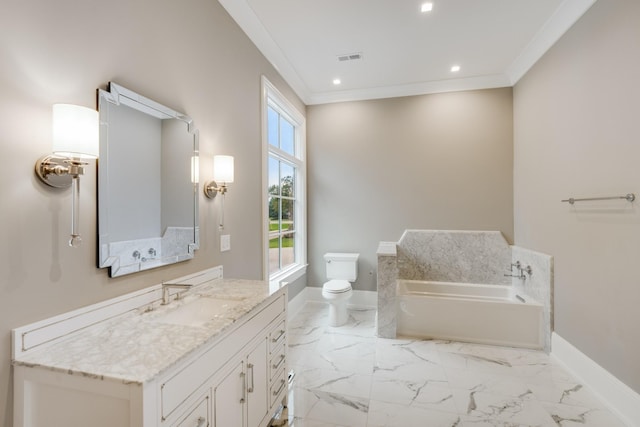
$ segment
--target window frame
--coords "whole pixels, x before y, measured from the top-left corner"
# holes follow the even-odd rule
[[[263,279],[271,281],[294,281],[306,273],[307,263],[307,234],[306,217],[307,211],[306,200],[306,120],[304,116],[266,77],[262,76],[261,106],[262,138],[262,184],[263,256]],[[297,202],[294,217],[296,222],[294,250],[296,262],[273,274],[269,273],[269,180],[268,174],[269,166],[269,158],[272,154],[276,159],[293,164],[297,170],[294,179],[294,195]],[[294,125],[294,156],[268,143],[268,108],[269,106]]]

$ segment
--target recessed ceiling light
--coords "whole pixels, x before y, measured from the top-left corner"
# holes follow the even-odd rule
[[[421,12],[425,13],[428,12],[432,11],[433,7],[433,3],[429,2],[428,2],[421,4]]]
[[[335,78],[334,80],[333,78],[333,84],[335,85],[339,85],[341,84],[341,80],[339,78]]]
[[[451,72],[459,72],[461,68],[459,65],[453,65],[451,68]]]

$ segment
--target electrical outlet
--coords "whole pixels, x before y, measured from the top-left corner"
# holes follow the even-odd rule
[[[230,251],[231,247],[230,235],[226,234],[228,235],[221,235],[220,240],[220,248],[221,252],[228,251]]]

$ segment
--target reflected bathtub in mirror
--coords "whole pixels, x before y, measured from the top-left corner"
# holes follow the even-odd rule
[[[109,268],[109,276],[114,277],[191,259],[199,245],[198,214],[198,181],[192,169],[198,158],[198,133],[189,117],[112,82],[106,90],[98,90],[98,100],[100,124],[100,157],[98,171],[98,268]]]

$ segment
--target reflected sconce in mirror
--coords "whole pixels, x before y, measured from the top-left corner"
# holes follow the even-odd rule
[[[214,199],[219,192],[223,196],[222,200],[221,211],[219,226],[220,231],[224,229],[224,198],[227,191],[227,184],[234,182],[234,160],[233,156],[223,155],[219,155],[214,157],[213,170],[213,180],[206,182],[203,189],[207,198]]]
[[[98,158],[99,146],[99,131],[98,112],[94,109],[68,104],[54,104],[53,109],[53,125],[52,154],[43,156],[36,162],[35,169],[37,176],[47,185],[58,188],[66,188],[72,185],[72,210],[71,233],[69,245],[73,247],[79,247],[82,241],[79,231],[79,178],[84,172],[85,160]]]

